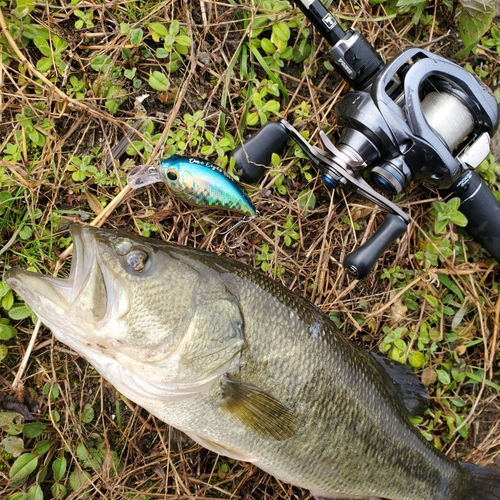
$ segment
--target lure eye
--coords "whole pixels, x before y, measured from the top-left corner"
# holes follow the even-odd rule
[[[148,255],[144,250],[135,249],[130,252],[126,257],[126,263],[133,271],[140,272],[144,271],[146,269],[149,259]]]
[[[178,174],[176,170],[171,169],[169,170],[168,170],[166,175],[169,180],[172,181],[176,181],[178,178]]]

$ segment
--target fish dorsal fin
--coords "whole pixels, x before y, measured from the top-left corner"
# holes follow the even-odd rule
[[[265,391],[254,385],[232,380],[224,376],[222,384],[223,397],[222,408],[252,431],[264,438],[270,440],[281,441],[289,438],[295,434],[297,426],[297,418],[293,411]]]
[[[426,389],[423,384],[409,368],[402,364],[389,358],[370,352],[372,356],[383,370],[383,373],[389,378],[393,385],[396,395],[403,405],[406,411],[410,417],[422,415],[429,405],[429,397]]]

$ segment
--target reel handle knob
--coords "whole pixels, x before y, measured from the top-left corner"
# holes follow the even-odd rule
[[[269,122],[256,133],[232,151],[231,156],[236,160],[236,172],[244,182],[251,183],[257,182],[261,178],[264,173],[266,168],[271,164],[271,158],[273,153],[280,154],[283,150],[289,137],[286,128],[279,122]]]
[[[346,270],[356,278],[361,279],[365,277],[369,274],[375,263],[385,250],[400,236],[407,230],[407,224],[400,216],[388,213],[382,224],[366,243],[350,254],[344,260],[343,265]]]

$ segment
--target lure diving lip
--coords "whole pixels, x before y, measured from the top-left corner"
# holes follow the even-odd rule
[[[160,181],[164,182],[175,196],[193,206],[198,207],[224,209],[250,216],[256,215],[256,211],[251,201],[245,191],[217,165],[208,160],[190,156],[173,155],[160,161],[158,166],[150,165],[141,165],[133,169],[127,177],[127,183],[134,190]]]

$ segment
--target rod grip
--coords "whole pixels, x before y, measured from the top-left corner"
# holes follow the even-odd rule
[[[407,230],[407,224],[400,216],[393,214],[387,214],[382,224],[369,240],[363,245],[353,252],[348,255],[344,260],[343,265],[348,272],[359,279],[366,277],[370,272],[377,260],[388,247],[401,235]]]
[[[260,130],[245,141],[231,152],[231,156],[235,159],[236,163],[235,168],[237,173],[244,182],[250,183],[257,182],[264,173],[266,168],[271,164],[271,158],[273,153],[280,154],[283,150],[289,137],[286,129],[280,122],[268,122]]]
[[[472,170],[467,170],[455,181],[449,189],[445,190],[447,193],[458,196],[461,201],[459,209],[466,217],[468,222],[465,228],[472,238],[478,243],[494,258],[500,263],[500,204],[495,197],[492,192],[477,173]]]

